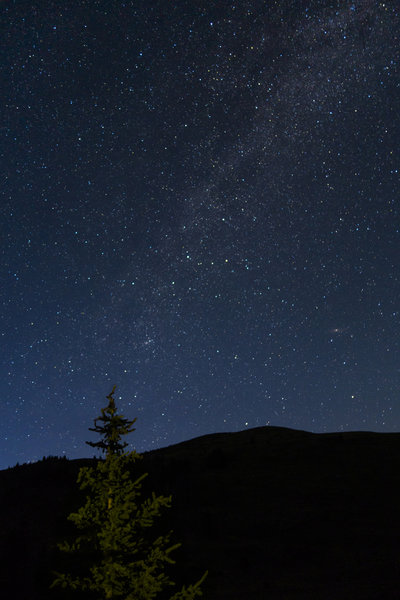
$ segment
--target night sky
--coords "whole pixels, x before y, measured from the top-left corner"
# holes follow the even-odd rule
[[[400,430],[400,207],[400,5],[398,0],[280,1],[141,0],[1,1],[0,121],[0,305],[1,373],[0,468],[53,455],[75,458],[94,455],[84,441],[97,439],[89,430],[115,383],[117,406],[126,417],[138,418],[131,440],[137,451],[150,450],[208,433],[240,430],[269,424],[318,432],[359,430],[392,431]]]

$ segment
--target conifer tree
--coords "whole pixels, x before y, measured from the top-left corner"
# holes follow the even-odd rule
[[[163,510],[171,506],[171,497],[153,495],[145,499],[141,498],[142,481],[148,474],[143,474],[135,479],[132,475],[134,464],[143,457],[135,451],[123,452],[128,443],[121,441],[121,437],[133,431],[133,425],[136,420],[130,421],[117,413],[113,396],[115,387],[107,398],[109,403],[95,423],[95,428],[89,429],[103,435],[102,441],[88,444],[100,448],[105,454],[105,459],[99,460],[96,467],[82,467],[77,479],[81,490],[87,490],[86,502],[78,511],[70,514],[68,518],[74,523],[79,533],[73,541],[59,544],[60,549],[76,558],[77,570],[73,573],[57,573],[52,585],[69,589],[94,592],[98,600],[152,600],[168,588],[175,585],[165,571],[166,566],[175,562],[170,555],[181,544],[171,544],[171,532],[162,536],[153,534],[151,529],[156,518],[160,516]],[[200,587],[207,574],[206,572],[198,582],[171,595],[169,600],[189,600],[202,595]]]

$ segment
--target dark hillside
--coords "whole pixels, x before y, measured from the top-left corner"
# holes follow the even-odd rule
[[[174,528],[176,540],[184,542],[177,554],[176,572],[183,582],[193,582],[208,568],[209,576],[203,587],[205,600],[259,599],[286,600],[399,600],[400,582],[400,434],[356,433],[315,434],[276,427],[263,427],[242,432],[209,435],[145,454],[139,469],[148,471],[147,490],[173,495],[173,508],[166,514],[165,529]],[[49,571],[55,564],[54,544],[68,532],[65,516],[81,503],[75,484],[77,472],[84,461],[48,459],[35,464],[18,467],[0,472],[0,586],[2,597],[35,600],[60,597],[59,592],[47,592]]]

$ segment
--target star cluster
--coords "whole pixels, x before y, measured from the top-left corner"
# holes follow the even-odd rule
[[[394,431],[400,428],[399,324],[400,13],[397,1],[225,1],[129,2],[98,0],[71,2],[44,0],[38,3],[4,1],[0,4],[2,49],[1,76],[1,284],[0,297],[1,383],[0,468],[47,455],[89,456],[87,430],[116,383],[119,409],[128,417],[138,417],[134,443],[138,450],[151,449],[207,433],[271,424],[317,431],[360,430]]]

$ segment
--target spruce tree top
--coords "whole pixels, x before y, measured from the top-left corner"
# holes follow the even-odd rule
[[[133,425],[137,419],[129,420],[120,415],[116,414],[116,410],[115,401],[113,397],[116,387],[115,385],[107,398],[110,402],[106,408],[101,409],[102,415],[94,420],[95,428],[89,428],[89,430],[100,434],[104,437],[98,442],[93,442],[87,441],[86,443],[92,447],[99,448],[106,453],[106,457],[111,456],[119,456],[123,454],[124,450],[128,443],[120,441],[122,436],[135,431]]]

